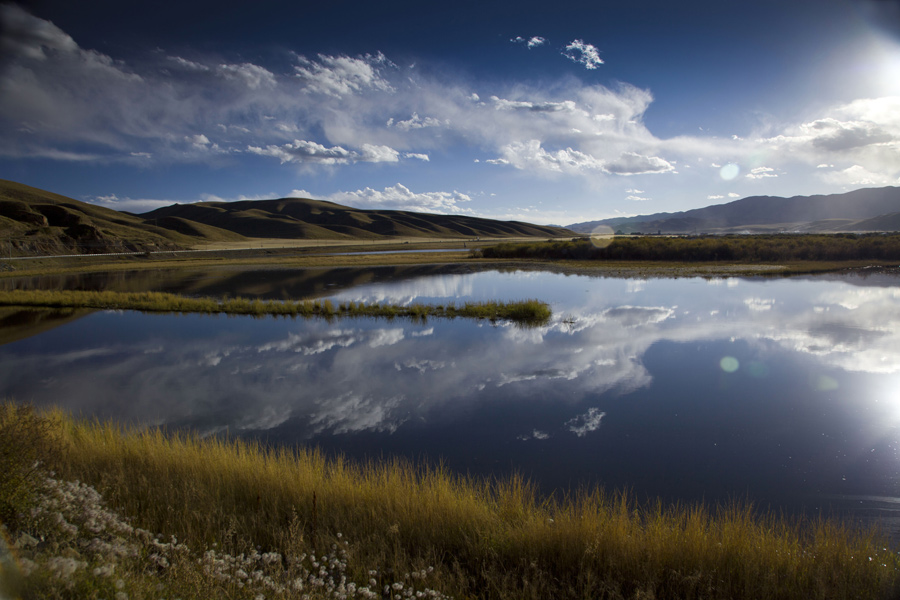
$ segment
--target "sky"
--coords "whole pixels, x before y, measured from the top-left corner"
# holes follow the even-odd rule
[[[400,209],[564,225],[605,218],[687,210],[758,195],[785,196],[838,193],[863,187],[900,186],[900,0],[701,0],[680,2],[643,0],[541,2],[279,1],[182,0],[178,3],[56,0],[4,3],[0,0],[0,177],[111,208],[139,213],[175,203],[310,197],[362,208]]]

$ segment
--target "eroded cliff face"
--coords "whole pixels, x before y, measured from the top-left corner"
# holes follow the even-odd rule
[[[92,221],[90,217],[80,212],[77,208],[59,204],[41,204],[7,199],[0,201],[0,258],[5,257],[71,254],[92,254],[126,252],[139,252],[178,249],[178,245],[158,236],[148,236],[144,239],[125,239],[107,230]]]

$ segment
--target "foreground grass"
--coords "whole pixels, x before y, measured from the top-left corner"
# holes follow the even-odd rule
[[[872,534],[859,534],[831,521],[793,523],[737,505],[711,509],[695,506],[637,506],[625,496],[587,492],[563,499],[542,499],[528,483],[516,477],[494,482],[468,478],[398,460],[359,464],[325,457],[315,450],[265,451],[250,443],[125,429],[109,424],[77,422],[60,414],[37,418],[29,410],[6,405],[0,415],[0,447],[18,449],[0,476],[0,500],[12,488],[15,510],[6,509],[9,538],[17,548],[21,572],[18,591],[23,597],[210,598],[384,598],[431,597],[486,598],[890,598],[898,591],[900,560]],[[54,477],[30,471],[38,447]]]
[[[408,305],[370,304],[351,302],[335,304],[328,300],[270,301],[257,299],[233,298],[218,299],[209,297],[197,298],[158,292],[70,291],[43,290],[0,291],[0,306],[19,306],[61,308],[80,308],[134,310],[153,312],[223,314],[262,316],[267,315],[298,317],[378,317],[389,318],[402,317],[418,319],[437,318],[468,318],[512,321],[527,324],[545,324],[551,316],[551,309],[546,303],[535,300],[507,302],[467,302],[460,306],[453,303],[438,305],[414,304]]]

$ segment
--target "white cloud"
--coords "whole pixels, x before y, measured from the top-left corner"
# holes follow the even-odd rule
[[[883,172],[877,173],[872,172],[860,165],[854,165],[845,169],[821,174],[821,178],[828,183],[843,186],[877,186],[896,185],[900,182],[900,178]]]
[[[576,103],[572,101],[548,102],[514,101],[500,98],[496,96],[491,96],[490,99],[494,104],[497,110],[524,110],[536,112],[547,112],[574,111],[576,108]]]
[[[217,69],[218,73],[227,79],[239,82],[254,90],[265,87],[270,88],[274,87],[276,83],[274,74],[263,67],[249,63],[244,63],[239,65],[229,64],[220,64]]]
[[[773,178],[778,177],[778,175],[773,168],[761,166],[751,169],[750,173],[746,174],[746,178],[750,179],[754,179]]]
[[[602,162],[592,156],[571,148],[561,149],[554,152],[549,152],[541,147],[540,140],[530,140],[526,142],[516,142],[506,146],[501,149],[502,158],[485,161],[494,164],[509,164],[519,169],[534,169],[553,172],[575,172],[585,170],[599,170],[603,168]]]
[[[576,39],[566,46],[563,55],[590,70],[596,69],[600,65],[605,63],[600,57],[598,49],[593,45],[584,43],[581,39]]]
[[[739,198],[741,197],[740,194],[732,192],[728,194],[729,199],[730,198]]]
[[[450,124],[448,122],[433,118],[432,117],[420,118],[418,114],[414,112],[409,120],[401,121],[396,121],[391,117],[387,122],[387,127],[395,127],[406,132],[412,129],[420,129],[430,127],[439,127]]]
[[[715,200],[722,199],[726,196],[720,195],[708,195],[707,198],[707,200]]]
[[[382,53],[374,55],[369,54],[359,58],[319,54],[317,62],[301,56],[297,57],[298,64],[294,69],[295,76],[305,83],[307,91],[337,97],[358,93],[371,89],[387,92],[393,91],[392,87],[380,73],[379,68],[391,64]]]
[[[626,195],[626,200],[631,201],[636,201],[641,202],[650,200],[650,198],[636,195],[628,195],[627,197]]]
[[[628,189],[627,188],[626,193],[631,194],[637,194],[639,195],[645,193],[643,190],[640,190],[632,188],[633,189]]]
[[[540,46],[546,43],[546,39],[537,35],[527,39],[520,36],[518,36],[509,40],[514,43],[526,44],[528,49],[532,49]]]
[[[589,433],[593,432],[599,429],[601,424],[602,419],[607,415],[596,408],[590,408],[587,412],[574,418],[569,420],[565,424],[569,431],[579,437],[583,437]]]
[[[315,142],[303,140],[295,140],[294,142],[280,146],[270,145],[265,148],[253,146],[248,146],[247,151],[255,154],[277,158],[282,164],[291,162],[302,163],[313,163],[329,165],[346,164],[357,162],[397,162],[399,158],[399,152],[386,146],[377,146],[369,144],[363,144],[360,151],[354,151],[338,146],[328,147]]]
[[[417,159],[425,162],[429,162],[431,160],[427,154],[417,153],[411,153],[407,152],[402,155],[406,158]]]
[[[472,197],[458,191],[448,192],[433,192],[415,193],[405,186],[399,183],[380,191],[369,188],[346,192],[342,191],[324,196],[315,196],[305,190],[295,190],[288,196],[295,197],[313,197],[354,207],[372,209],[376,208],[404,210],[418,212],[455,213],[470,212],[460,206],[461,203],[470,202]]]
[[[607,172],[623,175],[631,175],[651,173],[662,173],[674,171],[675,169],[673,165],[664,159],[654,156],[646,156],[633,152],[623,152],[617,160],[608,163],[603,167]]]

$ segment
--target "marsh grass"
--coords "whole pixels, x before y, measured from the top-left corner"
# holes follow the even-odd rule
[[[617,236],[607,245],[597,246],[589,239],[561,240],[527,243],[505,243],[483,248],[480,252],[485,259],[512,259],[632,261],[720,262],[725,261],[756,263],[760,262],[829,261],[900,261],[900,234],[779,234],[775,235],[672,236]]]
[[[88,542],[58,545],[61,556],[30,542],[40,533],[24,525],[12,532],[30,572],[25,584],[44,591],[66,587],[57,572],[64,568],[83,590],[103,590],[112,598],[116,577],[130,598],[171,597],[300,598],[377,597],[345,593],[350,582],[382,597],[535,598],[890,598],[898,591],[900,559],[872,532],[861,533],[830,520],[790,521],[737,504],[714,508],[693,505],[637,504],[625,495],[592,490],[560,498],[544,498],[520,476],[493,481],[457,476],[444,469],[395,459],[361,464],[326,456],[315,450],[265,450],[250,442],[124,428],[108,423],[81,423],[56,413],[49,417],[59,451],[48,465],[56,472],[53,485],[90,496],[87,486],[102,493],[108,513],[127,517],[128,526],[145,533],[113,535],[131,540],[131,549],[110,562],[90,550]],[[333,586],[309,587],[310,577],[332,580]],[[300,592],[286,584],[305,577],[306,587]],[[277,583],[279,588],[249,581],[252,577]],[[343,596],[335,591],[343,577]],[[115,577],[106,575],[114,561]]]
[[[464,318],[498,320],[507,320],[532,325],[544,324],[551,318],[551,309],[546,303],[536,300],[505,302],[467,302],[461,306],[450,303],[442,305],[413,304],[409,305],[371,304],[349,302],[336,304],[329,300],[278,301],[240,298],[189,297],[173,294],[154,292],[14,290],[0,292],[0,306],[24,306],[135,310],[151,312],[249,315],[261,317],[269,315],[291,317],[321,317],[325,318],[352,317],[411,318],[415,319],[440,318]]]

